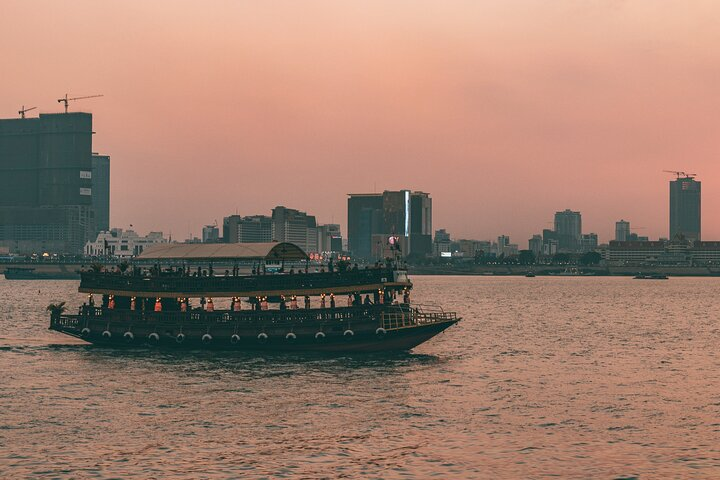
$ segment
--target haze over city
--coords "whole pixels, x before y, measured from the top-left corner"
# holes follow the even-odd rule
[[[0,116],[13,117],[22,105],[36,106],[41,113],[61,112],[60,96],[102,94],[102,98],[76,102],[69,109],[94,113],[94,150],[113,156],[111,225],[142,230],[161,229],[180,239],[227,215],[267,213],[278,204],[311,212],[324,222],[346,224],[347,193],[409,188],[433,194],[433,228],[446,228],[454,237],[487,238],[506,233],[520,243],[551,224],[555,210],[581,210],[584,232],[597,232],[603,242],[613,238],[614,221],[624,218],[651,238],[668,236],[668,169],[696,173],[703,184],[703,239],[720,239],[718,167],[718,94],[720,38],[716,25],[720,7],[716,2],[627,1],[603,2],[416,2],[275,2],[191,4],[171,2],[62,2],[3,2],[0,33],[6,67],[1,80]]]

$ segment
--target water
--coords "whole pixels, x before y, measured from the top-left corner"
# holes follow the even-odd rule
[[[47,329],[46,304],[66,298],[74,309],[82,300],[75,281],[0,281],[0,478],[235,478],[433,478],[506,478],[559,476],[575,478],[682,477],[707,478],[720,477],[720,310],[717,299],[720,278],[675,278],[665,281],[643,281],[626,278],[416,277],[413,298],[455,307],[465,320],[408,355],[327,358],[230,354],[118,351],[89,347]]]

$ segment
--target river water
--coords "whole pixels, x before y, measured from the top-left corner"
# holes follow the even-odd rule
[[[720,477],[720,308],[717,296],[720,278],[673,278],[663,281],[605,277],[415,277],[413,299],[456,309],[464,321],[408,354],[385,356],[322,357],[266,356],[228,353],[123,351],[95,348],[47,330],[46,304],[67,299],[73,309],[82,301],[75,281],[0,281],[0,478],[540,478],[544,477],[597,478]]]

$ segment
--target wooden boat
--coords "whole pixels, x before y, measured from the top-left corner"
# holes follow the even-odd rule
[[[640,273],[633,277],[635,279],[642,279],[663,280],[667,280],[668,276],[664,274],[660,273],[656,273],[644,274]]]
[[[398,262],[389,262],[369,269],[343,268],[341,272],[328,264],[328,271],[310,272],[307,254],[294,244],[273,242],[262,244],[166,244],[149,248],[134,261],[132,271],[82,271],[79,291],[88,294],[88,302],[75,314],[65,314],[60,307],[51,306],[50,329],[100,345],[189,349],[213,349],[326,352],[363,352],[408,350],[426,341],[459,321],[456,313],[409,303],[412,286],[405,270],[398,267]],[[224,310],[215,308],[213,299],[230,299],[230,307]],[[263,274],[266,262],[281,266],[276,274]],[[240,270],[251,266],[254,274],[240,276]],[[223,276],[214,275],[225,266],[232,267]],[[95,305],[95,294],[101,297],[101,305]],[[341,300],[348,298],[347,306],[340,306]]]

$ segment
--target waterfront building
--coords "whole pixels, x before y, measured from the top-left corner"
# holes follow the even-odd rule
[[[543,250],[543,237],[539,234],[535,234],[528,242],[528,249],[534,254],[536,258],[542,254]]]
[[[559,251],[572,252],[576,252],[580,250],[582,237],[582,225],[580,212],[572,211],[568,209],[555,213],[554,224],[554,230],[557,237]]]
[[[94,153],[92,155],[92,196],[92,204],[95,214],[96,233],[109,230],[110,226],[110,158],[108,155],[101,155]]]
[[[457,241],[458,246],[457,250],[461,253],[464,258],[468,258],[472,259],[480,255],[489,252],[486,249],[489,242],[485,241],[481,241],[469,239],[461,239]]]
[[[84,247],[84,254],[90,256],[110,256],[123,259],[128,259],[136,256],[142,253],[148,246],[160,243],[168,243],[161,232],[151,232],[145,236],[140,236],[133,230],[126,230],[115,228],[108,231],[100,232],[94,241],[86,243]]]
[[[15,253],[81,253],[86,242],[94,238],[97,232],[93,192],[92,115],[88,113],[74,112],[58,114],[42,114],[37,118],[0,119],[0,245]]]
[[[436,257],[450,257],[452,250],[451,238],[449,233],[444,229],[440,229],[435,232],[433,243],[433,255]]]
[[[615,227],[615,241],[626,241],[630,240],[630,223],[627,221],[621,219],[620,221],[616,222]]]
[[[202,230],[202,243],[218,243],[220,240],[219,232],[219,228],[215,225],[205,225]]]
[[[650,266],[660,265],[679,266],[695,266],[720,265],[720,241],[696,241],[692,242],[684,239],[677,238],[670,241],[665,239],[656,241],[611,241],[606,252],[606,258],[609,265],[627,265]]]
[[[317,226],[317,233],[318,237],[317,242],[319,252],[328,252],[339,253],[343,251],[343,241],[339,224],[326,224]]]
[[[581,252],[588,252],[596,250],[598,246],[598,238],[597,234],[593,233],[586,234],[582,234],[581,241]]]
[[[266,243],[273,241],[272,230],[272,218],[264,215],[258,215],[242,217],[238,215],[234,215],[224,218],[223,225],[223,242],[228,243]]]
[[[670,239],[674,239],[680,235],[686,239],[692,241],[701,240],[701,182],[697,181],[691,176],[684,176],[670,182],[670,196],[669,227]]]
[[[384,248],[378,242],[385,243],[390,236],[397,237],[404,255],[429,255],[433,252],[432,231],[432,200],[428,193],[406,190],[386,191],[380,194],[349,194],[348,203],[348,240],[350,249],[355,258],[369,260],[377,258]]]
[[[298,246],[308,253],[318,253],[318,242],[317,225],[315,217],[304,212],[282,206],[277,206],[272,211],[272,237],[274,241],[292,243]]]

